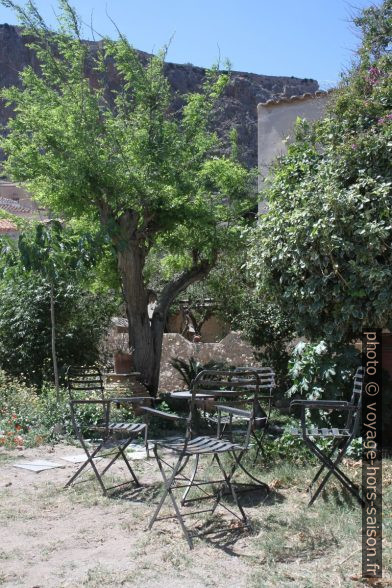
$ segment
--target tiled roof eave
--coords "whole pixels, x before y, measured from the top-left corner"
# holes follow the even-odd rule
[[[265,102],[258,104],[258,108],[268,107],[275,106],[279,106],[285,104],[292,104],[296,102],[319,98],[322,97],[326,97],[332,93],[335,90],[333,89],[325,91],[320,90],[313,93],[305,93],[301,95],[288,96],[284,96],[274,99],[270,99]]]

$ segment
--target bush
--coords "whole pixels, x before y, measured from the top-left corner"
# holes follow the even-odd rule
[[[51,348],[50,296],[50,288],[44,279],[35,274],[16,271],[3,277],[0,283],[0,367],[12,376],[21,377],[29,384],[41,387],[44,381],[53,380],[53,370]],[[92,294],[77,284],[63,281],[56,285],[55,309],[56,313],[56,348],[60,370],[69,364],[90,364],[96,362],[99,356],[99,344],[114,310],[114,305],[110,296],[103,294]]]
[[[180,358],[171,358],[170,363],[180,374],[185,384],[190,388],[193,381],[200,372],[204,370],[227,370],[235,368],[224,362],[212,361],[203,364],[198,360],[192,357],[188,360],[184,360]]]
[[[55,440],[58,434],[55,425],[63,422],[67,433],[71,433],[71,427],[69,411],[64,390],[62,392],[60,405],[56,400],[54,388],[48,385],[43,386],[39,394],[36,388],[27,385],[21,381],[7,377],[5,373],[0,370],[0,444],[8,447],[23,446],[29,447]]]
[[[317,344],[300,342],[295,348],[289,366],[289,373],[294,383],[287,393],[288,397],[300,397],[305,399],[342,400],[350,401],[353,385],[353,377],[356,369],[360,364],[360,353],[353,347],[330,348],[325,341],[321,341]],[[327,413],[323,411],[313,411],[308,414],[311,424],[327,426],[339,425],[340,417],[334,413]],[[348,415],[343,415],[343,420]]]
[[[68,392],[65,388],[60,389],[60,401],[57,401],[55,388],[45,382],[40,390],[14,378],[8,376],[0,369],[0,445],[8,447],[25,446],[30,447],[49,442],[54,442],[64,438],[73,439],[74,431],[71,416]],[[76,411],[78,424],[83,434],[92,433],[91,427],[103,421],[103,413],[102,406],[97,404],[79,406]],[[140,417],[130,416],[129,410],[123,406],[117,408],[115,404],[111,404],[110,420],[125,421],[131,419],[135,423]],[[100,397],[98,392],[88,394],[89,399]]]
[[[259,225],[253,236],[249,259],[249,268],[257,278],[260,295],[265,300],[278,306],[284,315],[292,317],[297,334],[313,341],[323,339],[340,345],[347,344],[360,337],[363,327],[383,328],[392,326],[392,295],[391,282],[392,250],[392,176],[391,157],[392,135],[392,62],[390,50],[392,38],[392,0],[385,0],[381,5],[364,11],[355,22],[362,30],[362,43],[356,64],[344,77],[339,89],[334,93],[327,116],[313,125],[303,122],[298,126],[296,141],[289,146],[287,155],[274,165],[264,197],[269,203],[268,213],[261,216]]]

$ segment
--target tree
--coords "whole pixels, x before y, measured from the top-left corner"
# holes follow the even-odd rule
[[[62,0],[59,32],[49,31],[32,2],[23,8],[8,0],[0,0],[3,4],[15,8],[25,29],[35,39],[31,44],[40,63],[40,76],[28,67],[21,74],[22,89],[10,88],[1,93],[7,104],[13,106],[16,117],[9,122],[8,136],[0,143],[7,156],[6,171],[16,180],[24,183],[34,196],[52,209],[72,218],[88,215],[98,219],[110,236],[115,252],[129,324],[129,344],[133,351],[135,365],[152,394],[157,392],[163,331],[168,309],[177,295],[191,284],[204,278],[213,266],[220,253],[235,245],[242,214],[255,203],[253,181],[247,170],[232,157],[219,157],[219,140],[210,127],[216,101],[229,78],[215,69],[206,73],[206,80],[200,92],[185,96],[181,113],[173,112],[171,90],[163,71],[165,53],[142,59],[121,34],[116,42],[105,38],[96,51],[91,51],[82,40],[77,16],[66,0]],[[148,314],[149,288],[147,272],[150,255],[157,256],[166,276],[152,318]],[[119,90],[110,90],[107,81],[107,68],[114,69],[119,80]],[[86,77],[87,65],[94,74],[93,82]]]
[[[268,190],[269,212],[261,218],[260,225],[254,234],[249,267],[258,277],[259,294],[268,302],[279,307],[284,315],[292,318],[297,333],[315,341],[325,339],[330,345],[345,344],[360,336],[363,326],[381,327],[392,326],[392,170],[391,166],[392,128],[392,60],[390,51],[392,38],[392,1],[387,0],[379,6],[365,10],[355,22],[361,28],[363,40],[356,63],[344,77],[326,117],[312,127],[302,122],[297,129],[297,140],[273,169]]]
[[[59,386],[59,374],[56,349],[56,320],[55,315],[56,287],[62,281],[74,281],[78,271],[85,270],[86,266],[92,264],[94,259],[94,247],[88,235],[76,235],[64,230],[59,221],[53,220],[45,224],[37,224],[33,233],[29,232],[22,233],[19,238],[18,244],[20,256],[18,260],[21,265],[21,269],[27,272],[31,271],[42,277],[43,283],[48,285],[50,298],[51,347],[54,377],[57,401],[60,397]]]
[[[41,388],[44,381],[53,381],[53,361],[51,343],[52,328],[50,311],[51,301],[50,285],[43,276],[36,272],[26,272],[20,263],[0,279],[0,367],[9,374],[21,378],[29,384]],[[80,282],[59,279],[55,284],[56,344],[56,355],[59,367],[60,384],[64,375],[64,367],[70,364],[90,364],[99,360],[99,345],[106,332],[115,306],[111,295],[103,293],[91,293]]]

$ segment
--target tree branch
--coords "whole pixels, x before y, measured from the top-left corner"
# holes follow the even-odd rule
[[[170,305],[178,294],[193,283],[199,281],[208,274],[214,265],[216,260],[216,254],[211,261],[203,260],[181,273],[177,278],[170,282],[164,287],[154,311],[154,315],[159,314],[164,318]]]

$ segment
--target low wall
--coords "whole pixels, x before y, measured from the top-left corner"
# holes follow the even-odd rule
[[[223,361],[236,366],[246,366],[257,365],[252,348],[249,344],[242,340],[238,332],[231,332],[218,343],[192,343],[179,334],[175,333],[168,333],[164,335],[162,353],[159,391],[164,392],[179,389],[184,389],[185,385],[178,373],[170,364],[170,359],[174,357],[186,360],[192,357],[194,357],[202,363],[206,363],[210,361]]]

